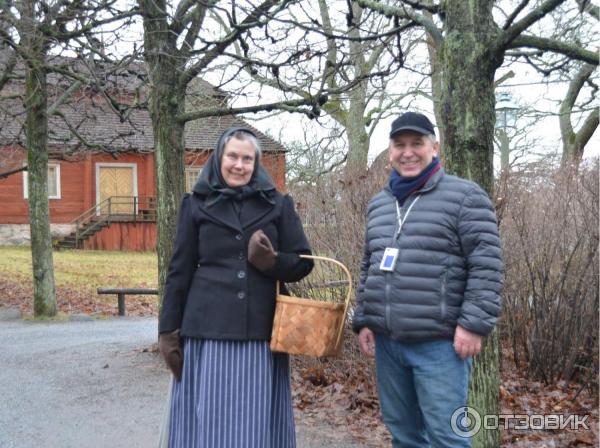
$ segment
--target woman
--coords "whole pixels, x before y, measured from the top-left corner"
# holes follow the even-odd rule
[[[230,128],[223,133],[191,194],[185,194],[180,207],[174,249],[167,277],[159,325],[159,348],[175,378],[173,382],[169,442],[171,448],[245,448],[279,448],[296,447],[290,384],[288,355],[271,353],[269,347],[275,304],[275,280],[286,282],[298,281],[310,272],[313,265],[311,261],[299,258],[299,254],[310,254],[310,249],[291,198],[277,192],[271,179],[260,163],[260,147],[256,136],[245,128]]]

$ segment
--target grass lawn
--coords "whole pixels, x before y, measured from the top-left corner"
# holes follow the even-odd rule
[[[99,287],[157,287],[157,258],[155,253],[93,251],[71,250],[54,251],[53,256],[58,305],[60,310],[66,312],[92,312],[116,314],[116,296],[98,296],[95,290]],[[25,314],[32,311],[32,279],[31,253],[29,247],[0,246],[0,305],[19,306]],[[126,300],[127,306],[127,314],[155,314],[158,300],[157,296],[128,296]]]

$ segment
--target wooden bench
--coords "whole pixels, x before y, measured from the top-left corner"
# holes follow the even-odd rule
[[[158,295],[158,289],[150,288],[97,288],[97,294],[116,294],[118,299],[118,316],[125,316],[125,295]]]

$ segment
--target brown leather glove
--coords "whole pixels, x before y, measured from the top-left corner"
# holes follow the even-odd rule
[[[253,233],[250,239],[248,249],[248,259],[251,264],[259,270],[263,272],[270,269],[275,265],[277,253],[275,252],[269,239],[263,231],[259,229]]]
[[[159,351],[165,360],[168,367],[172,372],[177,381],[181,381],[183,362],[183,353],[179,334],[180,330],[178,329],[171,332],[161,333],[159,336]]]

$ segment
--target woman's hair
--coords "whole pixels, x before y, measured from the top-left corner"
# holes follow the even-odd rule
[[[253,146],[255,150],[255,157],[257,161],[261,159],[262,153],[262,149],[259,140],[253,135],[251,133],[240,130],[238,130],[226,138],[223,144],[223,149],[230,140],[234,138],[243,141],[249,141]]]

